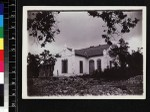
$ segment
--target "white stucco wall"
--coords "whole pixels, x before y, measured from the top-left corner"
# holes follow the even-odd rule
[[[74,71],[74,57],[75,59],[74,53],[66,49],[65,48],[62,52],[61,54],[60,52],[61,57],[59,58],[57,58],[54,68],[54,73],[53,71],[54,75],[55,76],[69,76],[73,74],[75,74]],[[68,60],[68,73],[62,73],[62,60]]]
[[[88,64],[87,66],[88,62],[88,59],[84,58],[85,57],[75,56],[74,67],[75,69],[75,73],[78,75],[87,74],[88,68]],[[83,73],[80,73],[80,61],[83,61]]]
[[[76,56],[72,55],[64,57],[59,58],[58,57],[54,67],[54,76],[71,76],[82,75],[86,73],[87,73],[88,69],[87,70],[88,66],[87,68],[87,61],[88,63],[87,59],[86,59],[83,57]],[[63,60],[66,59],[68,60],[68,73],[62,73],[62,60]],[[83,73],[80,73],[80,65],[79,65],[81,60],[82,62],[83,60]]]
[[[97,60],[100,59],[101,61],[101,67],[102,71],[108,67],[106,66],[110,66],[110,61],[111,59],[108,54],[106,50],[104,50],[103,54],[105,55],[101,56],[97,56],[89,58],[88,59],[80,56],[75,56],[74,51],[71,51],[67,49],[65,49],[61,52],[60,56],[61,54],[61,58],[57,58],[57,60],[54,67],[54,76],[74,76],[78,75],[89,74],[89,62],[90,60],[94,60],[95,71],[97,68]],[[62,73],[62,60],[68,60],[68,73]],[[83,73],[80,73],[80,61],[83,61]]]

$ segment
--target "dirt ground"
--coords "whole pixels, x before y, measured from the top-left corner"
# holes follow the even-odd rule
[[[32,78],[28,80],[28,95],[31,96],[51,96],[64,95],[64,96],[68,95],[72,96],[77,95],[81,96],[86,95],[142,95],[143,91],[143,81],[142,76],[138,75],[140,76],[133,77],[129,79],[125,80],[115,81],[110,81],[102,79],[87,78],[79,77],[62,77],[40,78]]]

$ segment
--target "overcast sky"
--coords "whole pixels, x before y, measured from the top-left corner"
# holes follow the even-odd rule
[[[41,52],[45,49],[51,50],[49,51],[52,53],[58,53],[63,49],[65,44],[70,48],[78,49],[92,46],[96,46],[100,44],[106,44],[102,38],[101,36],[103,33],[104,27],[101,27],[105,25],[105,24],[101,18],[94,18],[90,16],[89,16],[87,12],[62,12],[56,16],[56,18],[58,21],[58,27],[60,30],[60,34],[56,35],[55,38],[55,42],[50,43],[46,44],[45,48],[41,48],[41,46],[34,43],[34,39],[31,37],[29,37],[29,52],[36,54],[42,53]],[[122,35],[127,42],[129,42],[130,49],[132,49],[136,50],[138,46],[139,47],[142,47],[142,12],[140,11],[135,11],[133,12],[126,12],[128,16],[129,16],[134,19],[135,17],[139,19],[141,19],[140,20],[135,28],[131,29],[130,33]]]

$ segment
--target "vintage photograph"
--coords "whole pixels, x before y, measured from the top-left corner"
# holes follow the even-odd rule
[[[145,99],[146,93],[146,7],[81,7],[69,7],[33,6],[24,6],[23,9],[22,52],[22,99],[39,99],[37,98],[45,99],[68,99],[66,98],[73,99]]]

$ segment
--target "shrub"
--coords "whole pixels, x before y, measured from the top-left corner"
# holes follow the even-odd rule
[[[99,79],[103,78],[107,80],[122,80],[127,79],[133,76],[134,75],[130,72],[129,68],[123,68],[125,69],[119,68],[110,68],[112,69],[108,68],[106,69],[102,72],[98,72],[97,69],[92,76],[94,78]]]
[[[28,63],[27,66],[27,74],[28,78],[38,77],[39,71],[39,67],[38,67],[40,63],[39,62],[39,56],[37,55],[33,55],[35,54],[28,53],[27,62]]]
[[[129,67],[130,72],[135,76],[139,75],[143,75],[143,55],[140,50],[142,49],[138,49],[137,51],[133,51],[131,55],[128,55],[127,60]]]

